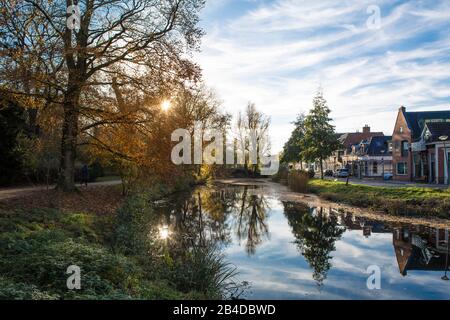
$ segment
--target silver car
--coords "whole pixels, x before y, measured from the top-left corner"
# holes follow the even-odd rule
[[[336,171],[335,176],[335,177],[342,178],[347,178],[349,175],[349,170],[347,169],[340,169]]]

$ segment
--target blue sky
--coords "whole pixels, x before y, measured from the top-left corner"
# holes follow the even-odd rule
[[[279,151],[293,128],[291,124],[298,113],[309,111],[317,87],[321,86],[328,101],[337,132],[359,131],[367,123],[376,131],[382,131],[389,136],[392,132],[398,107],[404,105],[409,111],[428,110],[450,110],[450,12],[450,0],[432,1],[356,0],[208,0],[202,15],[202,26],[207,33],[203,40],[201,51],[194,59],[202,66],[205,82],[217,92],[226,110],[234,114],[244,109],[248,101],[254,101],[258,108],[272,118],[271,138],[274,151]],[[379,8],[380,18],[378,23],[374,7]]]

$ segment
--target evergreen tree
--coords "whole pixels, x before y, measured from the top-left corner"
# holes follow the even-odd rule
[[[321,90],[319,90],[313,100],[313,107],[304,120],[304,135],[301,141],[301,146],[302,150],[301,154],[304,159],[310,162],[319,161],[321,172],[321,178],[324,179],[323,165],[323,161],[339,148],[340,143],[335,133],[334,127],[331,123],[330,110]]]
[[[295,122],[294,121],[295,128],[291,135],[290,139],[288,141],[284,146],[281,158],[281,162],[286,164],[293,163],[300,163],[302,166],[301,145],[301,141],[304,135],[304,122],[305,116],[302,114],[300,114]]]

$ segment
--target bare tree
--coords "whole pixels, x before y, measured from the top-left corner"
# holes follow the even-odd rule
[[[249,102],[244,115],[239,113],[236,124],[237,130],[237,140],[238,148],[243,154],[243,162],[246,172],[251,164],[253,175],[256,175],[258,168],[261,163],[260,155],[270,153],[270,144],[268,140],[268,132],[271,119],[256,109],[256,104]]]

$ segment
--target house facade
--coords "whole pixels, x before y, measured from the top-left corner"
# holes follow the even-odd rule
[[[392,137],[388,136],[375,136],[360,142],[360,143],[353,146],[351,154],[346,159],[346,167],[350,168],[353,176],[361,178],[365,177],[374,178],[379,178],[383,177],[385,173],[392,173],[392,150],[391,141]]]
[[[397,118],[392,137],[393,150],[392,151],[394,171],[393,172],[394,180],[401,181],[410,181],[430,183],[449,183],[449,178],[450,140],[442,141],[438,138],[446,136],[450,136],[450,111],[411,112],[407,112],[405,107],[401,107],[398,112]]]
[[[334,154],[325,161],[325,169],[330,170],[336,171],[338,169],[345,168],[352,164],[355,157],[353,153],[353,146],[358,145],[363,141],[368,140],[376,136],[384,136],[383,132],[372,132],[370,127],[367,125],[362,128],[362,132],[353,132],[349,133],[337,134],[338,138],[342,145],[342,149],[335,151]]]

